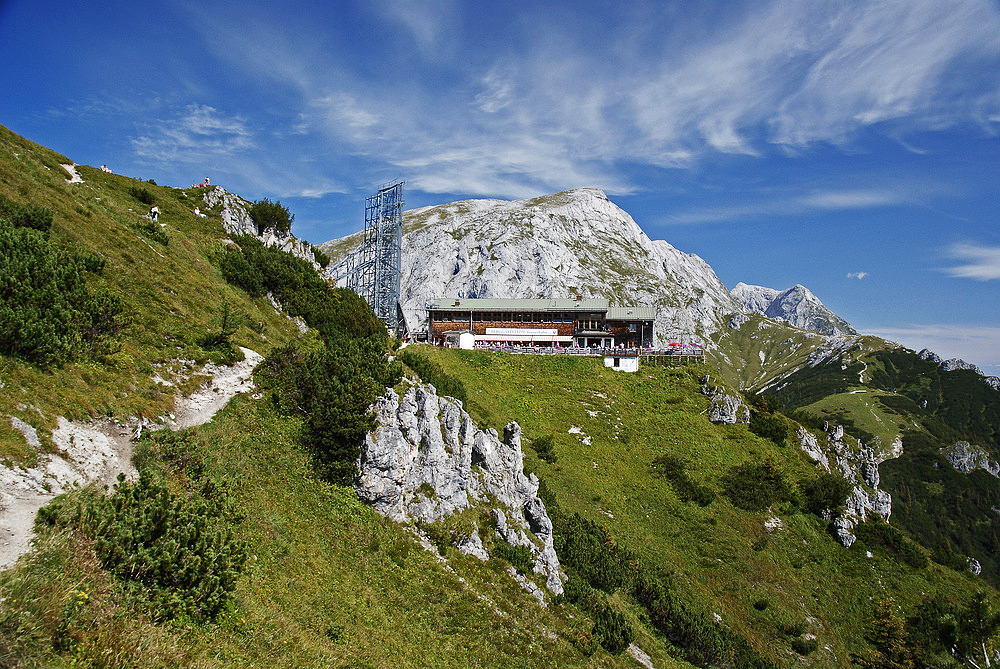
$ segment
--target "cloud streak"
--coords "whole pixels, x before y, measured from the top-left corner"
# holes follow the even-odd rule
[[[520,197],[545,190],[596,184],[617,195],[638,190],[619,167],[623,163],[684,169],[718,153],[758,156],[788,148],[802,150],[818,143],[846,144],[867,127],[894,136],[976,122],[990,133],[1000,110],[1000,90],[995,79],[973,80],[953,75],[972,61],[1000,66],[1000,12],[987,0],[891,0],[880,3],[806,3],[778,0],[720,14],[707,2],[674,28],[675,14],[656,3],[589,19],[527,8],[503,25],[475,26],[466,6],[447,0],[420,3],[389,2],[370,10],[382,43],[412,44],[429,72],[397,55],[372,84],[370,71],[356,68],[357,50],[325,51],[331,39],[322,26],[295,24],[293,36],[260,19],[229,26],[202,21],[206,45],[252,78],[264,77],[290,93],[288,125],[308,142],[322,139],[345,155],[406,169],[411,186],[434,192]],[[818,194],[783,205],[788,210],[867,208],[897,203],[894,193],[861,190]],[[507,38],[492,50],[475,50],[500,27]],[[674,31],[693,27],[699,30],[698,40]],[[268,44],[268,50],[237,48],[244,44]],[[144,151],[149,138],[136,145]]]
[[[175,162],[192,163],[205,162],[211,158],[228,157],[256,148],[256,143],[245,118],[238,116],[227,117],[212,106],[200,104],[189,104],[175,117],[148,124],[144,133],[134,138],[132,142],[135,153],[142,158]]]
[[[1000,246],[986,246],[969,243],[955,243],[948,250],[949,257],[962,261],[961,264],[943,270],[951,276],[961,278],[968,278],[980,281],[1000,280]]]

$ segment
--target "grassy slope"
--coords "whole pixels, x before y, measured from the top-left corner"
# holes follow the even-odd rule
[[[299,335],[295,327],[263,300],[254,301],[225,283],[210,258],[222,248],[223,231],[218,213],[209,210],[206,220],[193,216],[194,206],[206,208],[198,189],[175,189],[156,186],[84,166],[77,168],[85,183],[67,183],[68,174],[59,164],[72,161],[0,127],[0,193],[16,201],[45,207],[55,214],[50,240],[79,253],[97,252],[107,259],[102,277],[89,276],[88,285],[109,287],[124,299],[133,324],[126,330],[118,351],[101,359],[80,361],[48,373],[7,360],[0,361],[0,378],[5,386],[0,396],[0,414],[15,416],[37,427],[43,436],[54,426],[57,415],[80,419],[101,415],[120,417],[143,414],[152,419],[172,408],[172,395],[150,379],[157,370],[166,379],[170,370],[180,370],[184,359],[204,363],[211,355],[198,345],[199,337],[218,326],[219,307],[224,301],[248,318],[234,337],[234,342],[265,353],[271,346]],[[140,221],[149,208],[127,193],[130,186],[145,188],[155,196],[169,241],[166,247],[128,226]],[[6,425],[0,431],[0,456],[18,464],[30,463],[34,456],[19,434]]]
[[[844,424],[848,432],[870,444],[877,438],[885,448],[896,438],[902,438],[903,454],[882,464],[882,488],[893,494],[893,523],[908,530],[930,548],[952,551],[978,559],[983,567],[983,578],[996,586],[1000,583],[1000,561],[997,557],[1000,517],[992,510],[1000,506],[1000,481],[983,471],[968,475],[958,472],[940,453],[940,448],[963,439],[984,448],[996,459],[999,446],[996,439],[1000,396],[970,370],[944,372],[935,363],[918,360],[915,353],[898,350],[854,352],[845,365],[838,361],[792,375],[793,385],[778,394],[788,408],[799,408],[819,418]]]
[[[6,643],[28,654],[25,664],[58,665],[74,654],[53,652],[49,639],[60,622],[67,619],[65,605],[74,590],[88,593],[88,604],[68,618],[72,630],[82,638],[75,651],[81,658],[104,665],[212,667],[232,666],[301,667],[457,667],[630,666],[631,660],[599,653],[586,658],[569,641],[590,627],[569,617],[573,607],[541,608],[504,573],[505,564],[495,560],[484,564],[449,550],[449,568],[440,564],[403,529],[357,501],[351,489],[319,483],[309,473],[307,458],[295,444],[298,421],[276,417],[267,404],[242,397],[233,401],[213,422],[194,433],[195,451],[212,478],[229,482],[237,512],[244,517],[239,530],[252,555],[237,590],[235,603],[215,625],[155,625],[146,620],[141,607],[119,591],[97,564],[90,545],[78,537],[57,535],[44,540],[37,551],[0,577],[0,597],[18,602],[0,610],[0,658]],[[155,449],[145,459],[157,462]],[[678,666],[668,660],[656,666]]]
[[[794,447],[779,448],[750,434],[744,426],[714,426],[701,414],[708,402],[698,391],[697,378],[709,368],[644,368],[638,375],[621,374],[602,368],[597,360],[524,357],[424,348],[444,368],[464,381],[469,397],[467,408],[476,418],[497,429],[511,419],[523,426],[527,440],[552,433],[558,460],[553,466],[529,454],[526,462],[554,492],[561,506],[606,525],[619,541],[649,561],[680,572],[706,611],[716,612],[775,660],[792,657],[787,629],[799,623],[818,637],[821,649],[806,659],[817,666],[847,666],[849,651],[858,650],[862,628],[875,601],[888,594],[908,608],[930,593],[968,593],[982,584],[973,577],[934,566],[916,572],[876,550],[873,558],[867,558],[862,543],[847,551],[834,542],[819,519],[788,508],[777,509],[785,528],[769,535],[763,525],[769,514],[739,511],[721,497],[705,508],[679,502],[668,483],[657,477],[649,466],[658,454],[673,453],[688,463],[692,478],[719,490],[721,477],[736,463],[771,456],[798,480],[813,475],[816,466]],[[588,446],[568,429],[576,425],[593,440]],[[764,612],[752,607],[759,599],[769,602]]]

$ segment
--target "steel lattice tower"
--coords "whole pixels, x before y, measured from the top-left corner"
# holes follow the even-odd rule
[[[401,325],[399,303],[401,272],[401,255],[403,188],[405,182],[399,181],[383,187],[374,195],[366,198],[364,239],[361,246],[334,269],[331,274],[338,273],[346,277],[346,285],[369,304],[377,317],[385,323],[390,332],[398,333]]]

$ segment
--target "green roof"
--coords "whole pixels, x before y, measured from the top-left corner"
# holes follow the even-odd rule
[[[606,320],[624,321],[639,320],[654,320],[656,316],[656,309],[651,307],[612,307],[607,310]]]
[[[597,312],[607,311],[609,307],[609,301],[603,298],[565,299],[503,299],[481,298],[443,298],[427,302],[427,310],[476,311],[517,311],[521,312],[532,311]]]

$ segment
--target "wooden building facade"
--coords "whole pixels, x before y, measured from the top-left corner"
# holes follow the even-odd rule
[[[607,299],[491,299],[454,298],[436,300],[427,304],[428,339],[437,344],[457,342],[462,333],[472,333],[475,345],[544,346],[607,348],[643,348],[652,345],[655,308],[643,307],[610,307]]]

